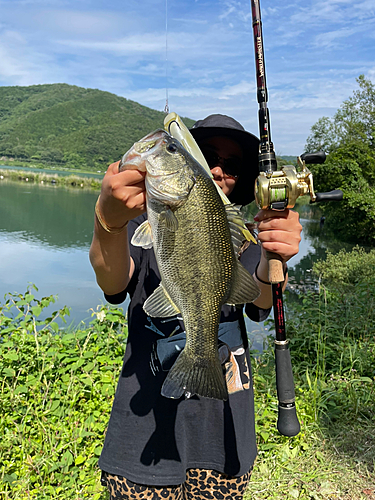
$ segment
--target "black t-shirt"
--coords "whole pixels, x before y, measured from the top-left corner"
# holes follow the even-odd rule
[[[226,402],[196,396],[186,399],[169,399],[161,396],[161,388],[170,365],[170,359],[162,360],[165,344],[171,337],[181,339],[184,335],[184,326],[181,318],[149,318],[141,306],[161,282],[153,249],[147,250],[130,245],[131,255],[135,264],[135,271],[126,291],[130,294],[131,299],[128,312],[128,339],[124,361],[115,396],[105,441],[99,463],[100,468],[109,473],[123,476],[136,483],[159,486],[180,484],[185,481],[186,470],[190,468],[212,469],[234,476],[244,475],[251,467],[257,454],[256,448],[253,395],[251,369],[242,309],[225,305],[222,310],[221,321],[224,342],[231,348],[226,367],[236,367],[240,390],[231,394]],[[260,247],[251,244],[241,256],[241,262],[252,274],[260,257]],[[245,309],[250,318],[256,321],[263,321],[269,315],[269,310],[262,310],[249,303]],[[130,240],[135,230],[145,219],[144,214],[129,223],[128,231]],[[175,348],[180,349],[180,341],[176,341]]]

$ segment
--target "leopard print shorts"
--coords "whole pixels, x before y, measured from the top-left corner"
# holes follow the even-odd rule
[[[186,476],[186,480],[182,485],[169,486],[165,487],[140,485],[132,482],[121,476],[114,475],[104,472],[102,474],[102,484],[107,487],[110,493],[110,500],[158,500],[162,499],[175,500],[242,500],[245,491],[250,479],[251,471],[240,477],[233,477],[213,470],[197,469],[188,469]]]

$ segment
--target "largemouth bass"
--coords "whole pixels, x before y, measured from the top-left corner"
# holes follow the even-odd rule
[[[162,387],[162,395],[169,398],[180,398],[183,394],[226,400],[228,393],[218,353],[218,330],[222,304],[241,304],[254,301],[259,296],[259,290],[252,277],[239,261],[236,254],[243,240],[242,225],[238,223],[238,210],[232,205],[224,205],[209,174],[181,145],[178,141],[162,130],[157,130],[133,145],[120,162],[119,170],[133,168],[147,172],[145,178],[147,210],[148,219],[134,233],[131,244],[145,248],[153,247],[161,277],[161,284],[143,304],[144,311],[151,317],[169,317],[181,313],[186,331],[186,345],[169,372]]]

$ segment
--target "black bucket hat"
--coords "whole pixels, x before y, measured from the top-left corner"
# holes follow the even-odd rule
[[[228,116],[219,114],[213,114],[202,120],[197,121],[190,130],[191,133],[199,145],[200,141],[216,136],[227,137],[238,143],[242,149],[244,161],[243,166],[235,187],[229,196],[230,202],[240,205],[245,205],[254,200],[254,187],[255,181],[259,174],[258,164],[259,146],[259,139],[251,133],[247,132],[241,124],[234,119]]]

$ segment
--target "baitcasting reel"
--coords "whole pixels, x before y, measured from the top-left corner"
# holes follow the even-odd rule
[[[305,165],[313,163],[318,164],[324,163],[326,157],[325,152],[321,151],[316,153],[305,153],[297,158],[297,170],[295,166],[288,165],[281,168],[283,169],[270,172],[260,172],[255,184],[255,200],[259,209],[283,210],[287,208],[293,208],[298,197],[306,194],[310,194],[311,202],[328,201],[338,201],[342,200],[343,194],[339,189],[324,193],[315,193],[313,185],[313,175]]]

